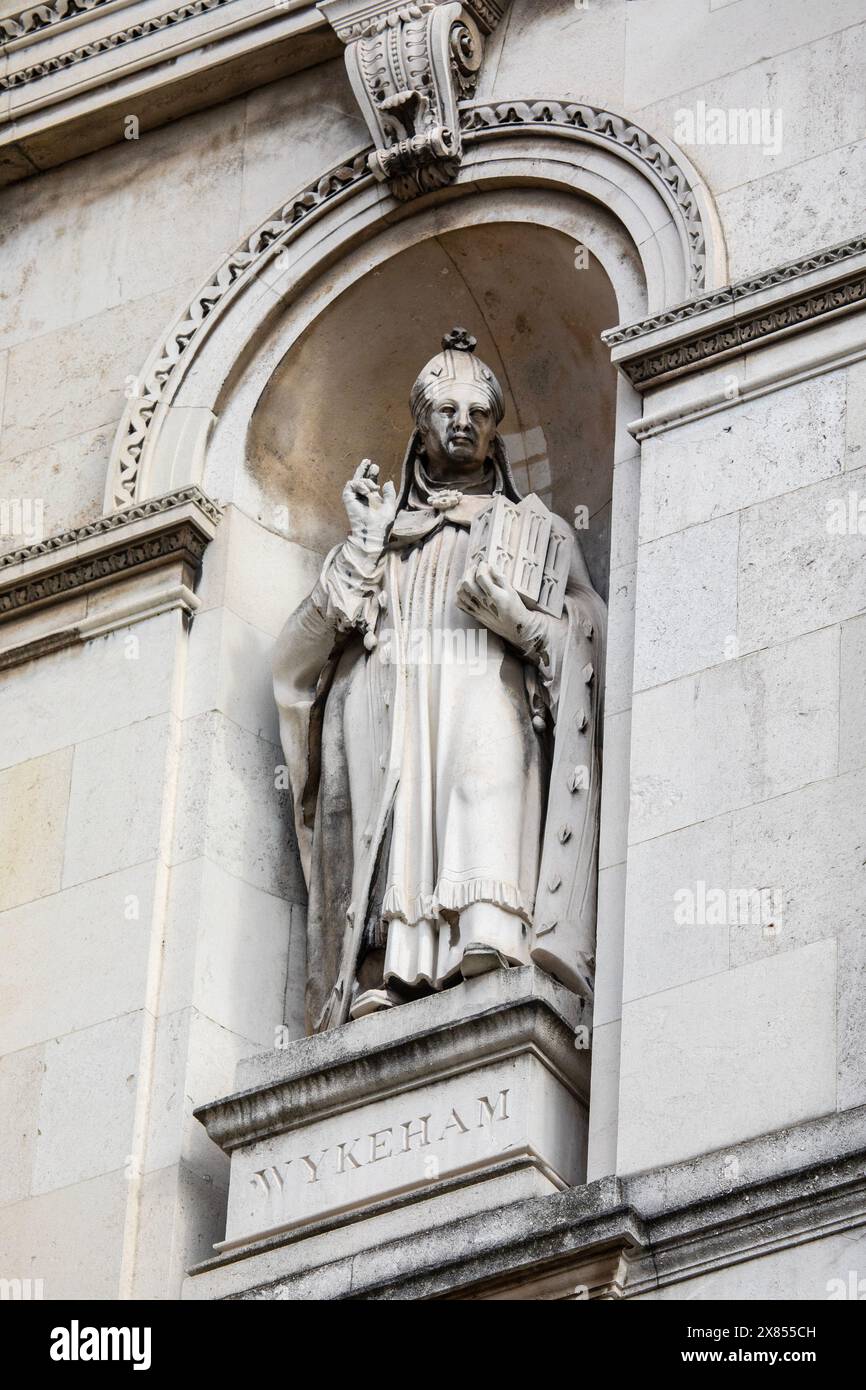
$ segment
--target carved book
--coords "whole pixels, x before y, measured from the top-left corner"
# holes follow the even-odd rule
[[[530,494],[516,504],[500,494],[476,516],[470,531],[469,567],[485,562],[503,572],[528,606],[557,618],[561,616],[569,571],[572,537],[567,524],[549,511],[536,494]]]

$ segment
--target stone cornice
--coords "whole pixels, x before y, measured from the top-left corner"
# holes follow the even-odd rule
[[[855,238],[724,287],[635,324],[609,330],[601,336],[612,347],[612,359],[637,389],[644,390],[678,377],[718,365],[729,358],[748,353],[779,338],[812,327],[866,305],[866,236]]]
[[[187,3],[164,9],[162,13],[136,21],[82,45],[71,48],[29,66],[18,68],[0,77],[0,90],[14,90],[128,44],[230,4],[233,0],[188,0]],[[87,13],[95,7],[91,6],[81,11]]]
[[[504,1229],[485,1234],[482,1221],[461,1222],[460,1234],[446,1226],[431,1234],[428,1244],[440,1247],[440,1262],[433,1264],[415,1241],[412,1265],[395,1278],[365,1282],[358,1268],[350,1298],[372,1300],[483,1297],[535,1284],[569,1273],[571,1285],[584,1285],[590,1298],[627,1298],[833,1233],[866,1224],[866,1150],[850,1157],[826,1162],[679,1207],[672,1205],[650,1216],[634,1201],[629,1179],[604,1179],[585,1188],[525,1202],[519,1212],[512,1209]],[[593,1288],[592,1275],[602,1254],[618,1253],[620,1261],[604,1261],[601,1282]],[[663,1191],[665,1170],[655,1170],[654,1176]],[[381,1246],[378,1251],[380,1269],[389,1263]]]
[[[111,584],[114,580],[136,575],[177,561],[193,575],[199,570],[206,546],[213,537],[222,509],[196,487],[187,487],[102,518],[90,524],[0,557],[0,640],[3,635],[2,622]]]
[[[603,342],[613,347],[672,325],[684,323],[720,306],[737,303],[746,298],[816,271],[843,264],[851,258],[866,253],[866,234],[819,250],[806,257],[785,263],[762,273],[719,288],[708,295],[698,295],[661,313],[631,324],[607,330],[602,335]]]
[[[104,0],[51,0],[44,6],[32,6],[0,22],[0,94],[6,94],[0,112],[0,177],[6,183],[125,138],[123,116],[134,111],[142,131],[338,55],[342,45],[313,4],[303,0]]]
[[[0,50],[15,40],[24,40],[43,33],[50,28],[54,32],[61,26],[69,26],[70,21],[92,14],[96,9],[102,9],[111,4],[117,5],[118,0],[50,0],[49,3],[28,6],[17,13],[0,18]],[[123,4],[130,0],[121,0]]]

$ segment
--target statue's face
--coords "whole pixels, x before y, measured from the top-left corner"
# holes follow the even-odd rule
[[[490,447],[496,431],[496,421],[488,397],[474,385],[463,383],[445,383],[433,398],[423,441],[433,476],[472,474],[482,468],[490,452]]]

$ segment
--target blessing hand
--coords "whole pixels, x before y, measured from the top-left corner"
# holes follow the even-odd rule
[[[344,488],[342,497],[349,521],[352,538],[368,551],[382,548],[396,514],[397,505],[394,484],[389,481],[380,489],[378,480],[380,468],[368,459],[364,459]]]

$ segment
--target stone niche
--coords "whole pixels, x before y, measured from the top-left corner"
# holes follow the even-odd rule
[[[235,1093],[196,1111],[208,1134],[232,1159],[225,1239],[187,1281],[186,1297],[340,1297],[327,1281],[335,1262],[481,1211],[502,1212],[511,1204],[578,1186],[586,1182],[592,1008],[533,966],[465,982],[432,997],[261,1054],[239,1065]],[[450,328],[460,323],[478,338],[478,353],[500,378],[509,407],[502,429],[518,485],[570,521],[580,508],[579,536],[595,588],[607,596],[618,383],[600,334],[620,318],[614,290],[601,264],[564,231],[514,216],[454,227],[445,210],[431,236],[405,236],[392,255],[356,255],[361,263],[345,289],[345,267],[325,272],[269,323],[268,335],[227,383],[204,485],[217,486],[221,459],[230,461],[242,436],[244,466],[234,485],[234,503],[284,540],[286,561],[323,554],[346,534],[341,490],[363,456],[379,462],[384,478],[398,479],[412,424],[407,400],[416,374]],[[286,1033],[298,1033],[296,1012]]]
[[[519,487],[534,492],[568,521],[578,506],[585,508],[586,527],[578,532],[596,589],[606,598],[613,462],[616,379],[600,333],[618,320],[616,300],[604,270],[570,237],[551,227],[496,222],[456,229],[419,241],[360,277],[317,317],[278,364],[259,399],[247,436],[246,467],[260,516],[287,516],[288,539],[322,552],[341,539],[345,524],[339,493],[363,455],[379,463],[384,477],[398,478],[411,426],[407,398],[419,367],[437,350],[443,333],[461,323],[478,338],[478,352],[501,379],[509,407],[502,429]]]

